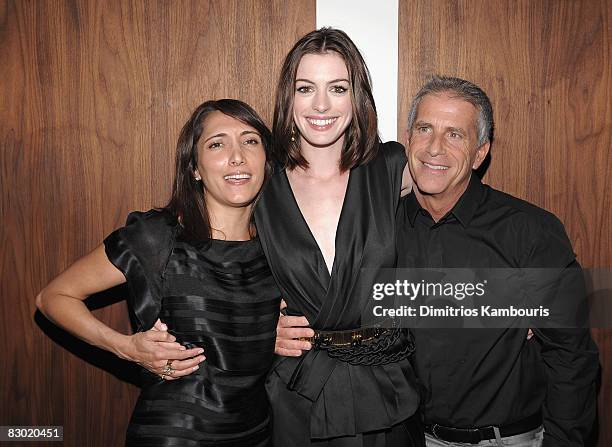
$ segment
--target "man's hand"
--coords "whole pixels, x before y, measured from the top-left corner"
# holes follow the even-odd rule
[[[275,352],[277,355],[297,357],[301,356],[303,351],[311,349],[311,342],[298,340],[301,337],[310,337],[314,336],[314,332],[309,326],[308,320],[303,316],[286,316],[281,312],[277,326],[277,333],[275,345]],[[288,306],[283,299],[281,302],[281,311]]]

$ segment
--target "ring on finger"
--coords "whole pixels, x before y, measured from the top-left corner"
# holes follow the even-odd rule
[[[166,364],[162,372],[162,375],[167,375],[171,376],[174,371],[174,370],[170,364]]]

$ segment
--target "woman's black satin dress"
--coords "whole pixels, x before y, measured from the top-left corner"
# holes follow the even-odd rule
[[[268,183],[257,206],[255,215],[259,235],[270,266],[291,315],[304,315],[315,330],[343,330],[361,328],[361,315],[371,297],[371,287],[379,269],[396,267],[395,215],[399,201],[403,168],[406,163],[404,148],[396,142],[382,145],[375,160],[351,170],[336,234],[334,262],[330,276],[321,252],[295,200],[285,170],[278,169]],[[378,366],[353,365],[329,356],[325,350],[312,349],[299,358],[278,356],[266,384],[273,412],[273,440],[275,446],[380,447],[407,447],[424,445],[424,437],[417,412],[419,404],[419,393],[415,374],[408,358]]]
[[[266,376],[272,363],[280,296],[257,238],[247,241],[212,241],[197,245],[178,240],[177,233],[179,228],[173,218],[165,212],[130,213],[126,226],[112,233],[104,242],[108,259],[126,275],[130,292],[129,308],[138,330],[148,330],[159,317],[179,342],[188,347],[202,346],[206,359],[193,374],[168,382],[143,370],[146,380],[132,416],[127,433],[127,446],[211,446],[262,447],[270,445],[270,412],[264,384]]]

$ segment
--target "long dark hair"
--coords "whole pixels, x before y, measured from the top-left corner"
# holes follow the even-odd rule
[[[204,197],[205,193],[203,182],[194,180],[194,172],[197,167],[198,158],[198,142],[203,132],[205,121],[210,113],[217,111],[236,119],[254,128],[259,134],[268,159],[271,142],[271,133],[263,121],[249,105],[241,101],[233,99],[208,100],[197,107],[182,129],[177,144],[175,162],[175,174],[171,199],[164,209],[175,217],[181,226],[181,239],[193,241],[204,241],[212,238],[209,217]],[[264,181],[269,177],[270,167],[266,160],[266,173]]]
[[[377,115],[371,87],[371,81],[368,69],[357,47],[344,31],[331,28],[323,28],[311,32],[301,38],[287,55],[282,66],[277,86],[273,124],[273,155],[285,167],[292,169],[298,166],[304,168],[308,168],[308,163],[300,151],[299,140],[295,134],[292,142],[292,132],[298,132],[294,129],[293,114],[296,73],[302,57],[307,54],[322,54],[334,52],[340,55],[344,60],[348,70],[353,113],[353,118],[347,130],[339,167],[343,172],[371,160],[377,155],[379,141]]]

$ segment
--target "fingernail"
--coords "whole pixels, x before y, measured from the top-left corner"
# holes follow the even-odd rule
[[[168,329],[166,324],[162,324],[161,327],[162,330],[166,331]]]
[[[181,344],[179,349],[181,350],[185,350],[188,349],[184,346],[182,345]]]
[[[201,354],[205,351],[203,349],[199,349],[198,352],[198,354]]]
[[[202,356],[199,361],[200,363],[206,359],[204,358],[206,357]]]
[[[197,365],[193,367],[193,371],[194,371],[200,368],[199,367],[198,365]]]

